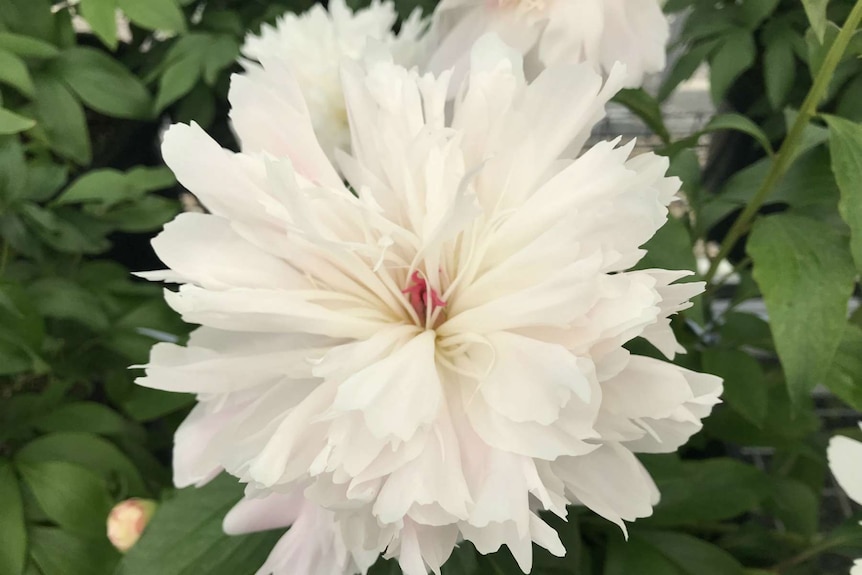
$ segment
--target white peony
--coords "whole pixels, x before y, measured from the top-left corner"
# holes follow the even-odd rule
[[[830,469],[838,484],[853,501],[862,505],[862,442],[843,436],[836,436],[831,439],[827,451],[827,455]],[[851,570],[850,575],[862,575],[862,559],[858,559]]]
[[[585,62],[591,64],[597,72],[609,74],[617,61],[627,66],[626,87],[640,87],[646,74],[662,71],[666,63],[666,46],[671,32],[659,0],[442,0],[435,13],[432,30],[437,46],[428,63],[428,69],[435,73],[454,67],[458,76],[468,68],[470,46],[484,34],[492,31],[527,57],[528,72],[552,65]]]
[[[176,435],[175,476],[179,484],[201,484],[224,468],[248,485],[248,498],[302,495],[315,504],[302,531],[329,555],[296,543],[297,531],[289,531],[261,573],[300,575],[361,572],[380,551],[398,559],[406,575],[438,571],[460,539],[469,540],[484,554],[508,545],[524,572],[531,570],[533,541],[560,556],[565,551],[557,535],[536,513],[541,508],[565,517],[567,504],[582,504],[619,525],[649,515],[660,494],[633,452],[673,452],[700,428],[721,393],[721,380],[655,359],[630,355],[622,344],[641,335],[669,357],[681,351],[667,319],[704,288],[701,283],[674,283],[690,271],[630,270],[643,256],[642,246],[664,222],[680,181],[665,177],[667,159],[651,154],[630,158],[633,143],[604,142],[577,156],[608,101],[623,83],[623,70],[612,70],[606,83],[586,64],[550,67],[528,85],[519,55],[494,37],[483,37],[474,48],[467,83],[449,107],[450,74],[421,76],[384,58],[343,64],[342,80],[352,136],[352,155],[339,154],[337,171],[315,140],[310,115],[297,90],[276,90],[249,77],[235,78],[230,94],[234,127],[244,145],[242,154],[223,150],[196,125],[173,125],[165,137],[162,153],[181,183],[198,197],[211,214],[181,214],[152,243],[169,270],[144,275],[183,284],[165,298],[188,322],[200,324],[187,345],[156,344],[141,386],[198,394],[198,403]],[[227,529],[246,532],[255,526],[230,519]],[[300,519],[289,509],[278,524]]]
[[[418,9],[403,23],[397,36],[391,31],[398,17],[391,1],[373,0],[369,6],[354,13],[343,0],[329,0],[328,9],[318,3],[301,15],[288,12],[279,18],[275,26],[264,24],[259,35],[247,35],[241,52],[248,60],[243,62],[248,76],[257,84],[261,97],[270,97],[270,92],[296,90],[300,93],[323,151],[332,158],[335,149],[349,149],[350,137],[339,69],[343,59],[359,59],[367,49],[381,48],[390,51],[397,62],[408,67],[417,63],[422,47],[420,40],[426,26]]]

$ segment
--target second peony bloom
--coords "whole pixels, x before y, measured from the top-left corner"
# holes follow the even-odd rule
[[[520,54],[490,35],[475,44],[463,85],[450,89],[451,72],[426,76],[396,65],[382,52],[342,67],[342,86],[350,125],[351,153],[338,154],[335,168],[314,136],[307,105],[288,77],[278,90],[249,76],[231,86],[232,122],[244,149],[240,154],[222,149],[196,125],[175,125],[166,135],[162,153],[181,183],[196,195],[211,213],[179,215],[152,244],[169,269],[147,277],[180,283],[179,291],[166,291],[167,302],[189,322],[201,325],[186,347],[163,343],[155,346],[141,386],[198,394],[199,401],[176,435],[175,478],[178,485],[203,484],[224,469],[247,485],[247,497],[225,521],[232,533],[293,524],[260,573],[310,575],[363,573],[382,552],[398,559],[406,575],[438,571],[459,541],[469,540],[484,554],[508,545],[524,572],[531,570],[533,541],[559,556],[566,552],[557,535],[537,514],[541,509],[565,517],[567,504],[579,504],[620,525],[649,515],[660,494],[634,452],[673,452],[699,429],[721,393],[721,380],[656,359],[632,355],[622,345],[642,336],[669,358],[681,351],[667,319],[704,288],[700,283],[675,283],[690,271],[631,270],[645,253],[640,247],[662,226],[680,181],[665,177],[668,160],[649,153],[631,158],[632,143],[607,142],[581,150],[606,103],[626,83],[624,69],[611,69],[606,81],[588,64],[551,66],[528,84]]]

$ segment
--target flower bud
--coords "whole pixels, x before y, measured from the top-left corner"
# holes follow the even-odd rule
[[[121,502],[114,506],[108,517],[107,524],[107,535],[112,544],[121,552],[126,552],[136,543],[149,522],[157,507],[157,503],[151,500],[135,498],[131,498]]]

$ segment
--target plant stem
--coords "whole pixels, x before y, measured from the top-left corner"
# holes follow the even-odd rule
[[[806,97],[794,122],[772,163],[769,172],[752,199],[735,221],[724,240],[719,253],[712,261],[705,278],[708,284],[712,280],[721,261],[726,257],[749,227],[762,205],[789,168],[795,156],[795,152],[802,140],[805,128],[817,112],[817,108],[828,88],[834,73],[862,19],[862,0],[857,0],[845,23],[828,52],[809,92]]]

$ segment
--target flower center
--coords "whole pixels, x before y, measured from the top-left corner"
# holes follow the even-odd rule
[[[407,288],[403,289],[401,292],[408,296],[408,301],[422,324],[427,326],[433,322],[432,328],[442,323],[443,319],[443,313],[435,313],[446,306],[446,302],[441,298],[439,293],[433,288],[429,286],[426,279],[420,275],[419,271],[414,271],[410,278],[410,283]]]

